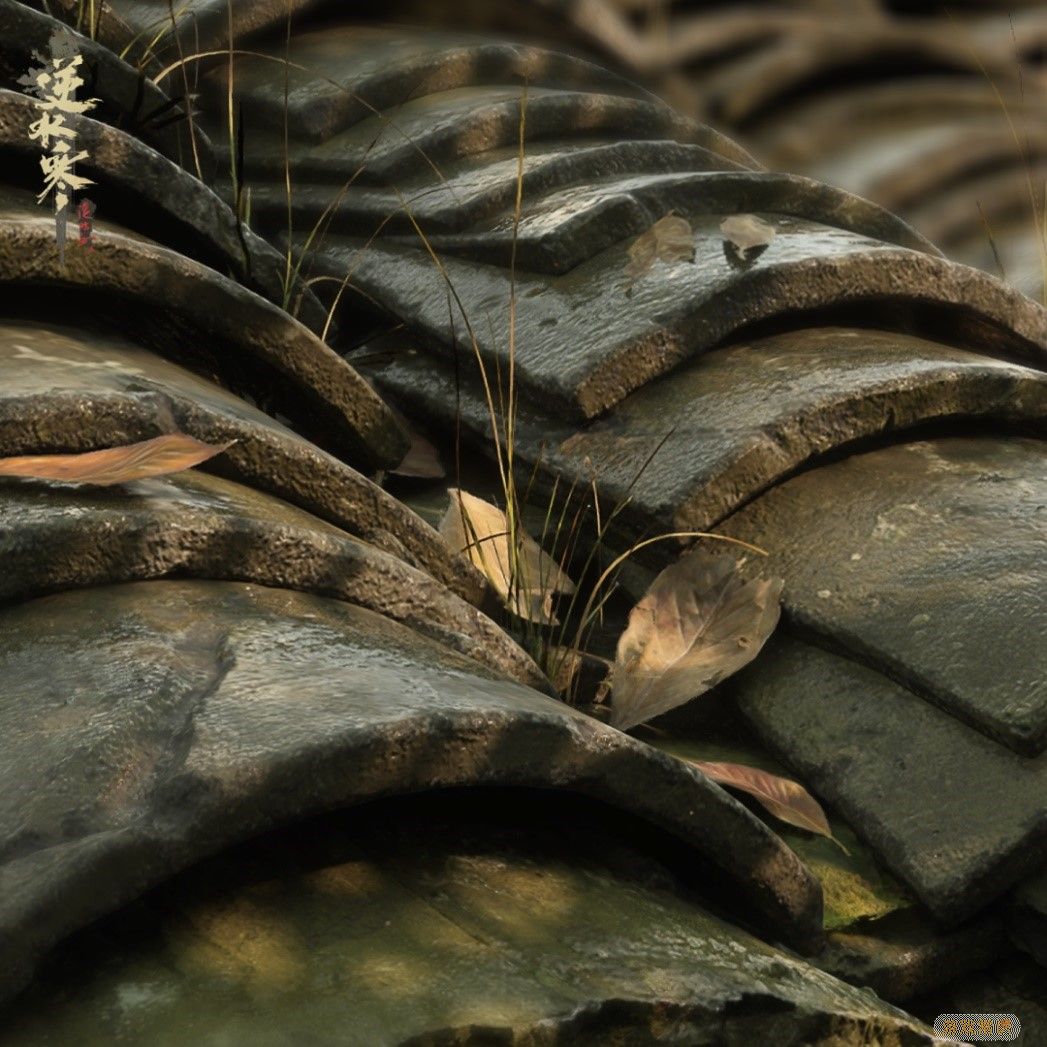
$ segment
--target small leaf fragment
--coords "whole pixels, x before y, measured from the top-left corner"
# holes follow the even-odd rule
[[[408,427],[408,433],[411,442],[408,450],[398,465],[389,471],[392,475],[417,479],[440,479],[447,475],[435,446],[427,439]]]
[[[611,680],[613,724],[624,731],[697,697],[753,660],[773,631],[780,615],[781,579],[745,579],[739,574],[737,562],[731,556],[715,555],[696,548],[662,571],[656,578],[641,601],[631,610],[627,627],[619,639]]]
[[[683,217],[670,214],[660,219],[634,241],[628,251],[629,263],[625,271],[630,284],[649,271],[657,258],[666,263],[692,260],[694,251],[694,235],[690,223]]]
[[[0,475],[53,481],[107,486],[176,473],[200,464],[228,449],[236,440],[217,445],[208,444],[182,433],[172,433],[136,443],[76,454],[59,454],[13,457],[0,459]]]
[[[550,679],[558,693],[562,695],[568,694],[583,663],[583,653],[577,649],[561,646],[551,646],[548,650],[546,656],[550,671]]]
[[[718,784],[745,792],[753,797],[774,816],[791,825],[833,840],[847,853],[845,848],[835,840],[823,809],[814,797],[799,783],[757,768],[735,763],[688,760],[692,765]]]
[[[768,246],[776,236],[776,229],[763,219],[751,214],[736,214],[725,218],[721,224],[720,229],[726,240],[741,252],[746,252],[755,248]]]
[[[518,527],[516,556],[511,555],[508,520],[504,512],[492,504],[456,488],[450,488],[450,505],[439,524],[439,533],[455,552],[465,554],[486,577],[512,612],[522,618],[544,624],[558,624],[552,613],[552,598],[555,593],[573,594],[575,585],[556,562]]]

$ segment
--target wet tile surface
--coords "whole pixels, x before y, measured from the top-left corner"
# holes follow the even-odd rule
[[[697,772],[637,741],[360,607],[304,594],[235,583],[163,581],[65,593],[7,608],[0,616],[0,660],[5,687],[0,705],[0,841],[0,934],[5,946],[0,991],[11,994],[27,979],[42,953],[57,940],[203,856],[278,824],[363,800],[454,785],[507,785],[581,793],[634,814],[679,838],[743,899],[747,917],[794,941],[811,941],[821,931],[820,890],[799,859],[740,804]]]

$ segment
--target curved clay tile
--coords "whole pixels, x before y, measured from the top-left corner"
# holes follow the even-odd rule
[[[663,4],[653,11],[646,5],[597,0],[582,5],[550,6],[535,0],[531,9],[543,12],[530,35],[565,47],[584,48],[661,93],[681,110],[738,134],[757,158],[772,168],[806,174],[867,197],[899,213],[933,239],[935,226],[920,227],[920,207],[909,209],[892,188],[918,177],[938,196],[950,191],[953,172],[924,155],[927,144],[941,136],[978,153],[1002,134],[1011,138],[1009,163],[1021,165],[1023,150],[1007,126],[1012,122],[1020,140],[1036,133],[1044,118],[1041,86],[1045,20],[1039,0],[1003,16],[1000,5],[850,5],[769,4],[758,6]],[[999,253],[1014,256],[1007,278],[1021,290],[1040,299],[1043,280],[1025,260],[1032,253],[1028,228],[1003,224],[997,234]],[[984,229],[969,225],[941,245],[949,256],[1000,273]],[[977,184],[960,182],[953,197],[959,215],[978,211]],[[498,21],[481,10],[457,10],[457,26],[488,27]],[[417,15],[406,2],[395,10]]]
[[[573,1044],[660,1038],[671,1013],[672,1028],[708,1038],[727,1036],[782,1047],[904,1037],[907,1046],[931,1047],[930,1031],[866,991],[844,983],[688,902],[673,887],[696,877],[676,874],[630,840],[629,818],[612,821],[595,801],[523,790],[460,789],[375,803],[271,832],[202,863],[71,942],[3,1016],[10,1047],[77,1039],[77,1029],[110,1027],[113,995],[148,976],[149,992],[132,997],[135,1034],[158,1047],[190,1015],[194,1029],[230,1033],[246,1044],[277,1035],[301,1043],[322,1042],[332,1029],[349,1030],[360,1044],[522,1042],[553,1038]]]
[[[92,112],[94,117],[133,134],[181,166],[209,178],[213,175],[215,160],[210,140],[197,124],[192,125],[193,140],[189,136],[189,121],[178,115],[184,111],[148,77],[125,62],[106,46],[101,46],[105,32],[93,35],[76,34],[76,47],[84,57],[85,85],[83,97],[98,98],[99,104]],[[32,53],[47,54],[52,36],[63,23],[14,0],[0,0],[0,88],[22,90],[17,81],[36,63]],[[94,9],[106,24],[112,15],[107,5],[97,4]]]
[[[213,445],[235,440],[220,461],[232,479],[292,503],[427,572],[470,603],[482,603],[485,583],[463,560],[452,555],[445,542],[405,506],[360,473],[233,394],[122,337],[51,322],[0,320],[0,456],[87,451],[152,438],[172,427]]]
[[[1043,754],[1028,758],[994,742],[896,681],[847,656],[793,637],[781,637],[768,646],[767,658],[754,667],[734,692],[745,714],[778,751],[787,752],[796,769],[861,829],[883,862],[905,881],[940,922],[953,926],[998,900],[1012,885],[1044,867],[1044,797],[1047,762]],[[1015,650],[1001,641],[1001,653]]]
[[[5,551],[6,572],[0,583],[0,601],[19,601],[47,592],[171,576],[249,581],[257,584],[334,596],[381,613],[530,685],[546,686],[544,678],[528,655],[491,620],[422,571],[266,493],[211,474],[184,472],[172,476],[130,483],[102,491],[71,489],[31,483],[5,483],[0,542]]]
[[[678,145],[655,142],[604,171],[559,160],[525,198],[518,222],[503,191],[470,228],[422,228],[428,245],[413,242],[395,217],[364,232],[382,195],[404,184],[423,196],[428,164],[402,144],[389,146],[368,170],[368,205],[340,212],[340,224],[309,250],[311,271],[343,281],[419,336],[375,371],[378,384],[444,424],[459,418],[481,446],[488,426],[471,352],[455,354],[457,342],[477,349],[490,377],[509,363],[508,303],[515,289],[514,369],[521,397],[517,452],[521,470],[540,462],[547,482],[594,481],[603,504],[632,499],[617,519],[616,547],[679,526],[719,526],[773,550],[786,581],[787,625],[946,716],[984,732],[1003,764],[1016,759],[1034,775],[1041,735],[1041,579],[1043,446],[1047,313],[985,274],[942,259],[905,227],[816,184],[734,169],[650,172],[650,154],[663,147],[676,163]],[[441,113],[440,140],[455,143],[450,178],[470,199],[505,182],[513,155],[507,128],[469,140],[471,114],[507,110],[513,90],[497,80],[458,99],[440,93],[408,103],[406,130],[431,103]],[[980,862],[965,863],[952,879],[953,900],[937,896],[913,864],[898,858],[891,865],[933,911],[970,917],[1043,858],[1040,810],[1031,799],[1018,829]],[[694,229],[694,255],[629,276],[629,247],[642,228],[674,208]],[[336,190],[362,159],[363,132],[348,132],[298,154],[313,214],[325,184]],[[945,68],[969,79],[973,62],[958,49],[894,27],[880,37],[936,79]],[[751,115],[817,84],[817,70],[839,60],[824,42],[784,64],[783,90],[752,94]],[[565,107],[558,125],[540,126],[537,156],[605,148],[605,134],[572,123]],[[771,244],[747,256],[725,244],[720,221],[753,210],[776,229]],[[855,826],[879,855],[902,827],[865,827]],[[948,780],[942,787],[958,811],[970,782]],[[850,469],[857,478],[845,497],[833,498],[833,483]],[[648,549],[650,566],[664,566],[672,551],[664,542]],[[947,436],[975,425],[986,436],[980,445]],[[934,448],[926,472],[913,471],[926,445]],[[867,817],[888,819],[892,810],[869,803]],[[883,52],[858,40],[853,55]],[[515,228],[517,271],[509,269]]]
[[[25,984],[45,950],[65,936],[210,853],[290,821],[384,796],[454,786],[512,786],[580,793],[642,817],[684,841],[719,876],[735,882],[753,918],[801,944],[820,932],[821,903],[819,886],[796,856],[749,811],[694,769],[535,691],[497,675],[396,623],[349,604],[254,585],[169,580],[65,593],[3,609],[0,646],[5,688],[0,818],[9,848],[0,872],[0,922],[5,944],[0,992],[5,998]]]
[[[61,288],[65,293],[76,292],[98,313],[108,313],[117,326],[129,325],[154,348],[222,376],[229,385],[272,401],[307,430],[323,424],[330,448],[344,451],[352,462],[364,466],[397,464],[406,449],[406,440],[397,422],[368,384],[307,329],[277,307],[207,267],[108,222],[96,221],[93,252],[70,246],[64,266],[60,264],[54,242],[54,219],[37,206],[31,194],[0,188],[0,287],[10,295],[34,287]]]
[[[1044,411],[1041,399],[1028,425],[1040,438],[1018,438],[1005,432],[980,438],[945,437],[854,455],[842,462],[805,473],[775,487],[724,522],[723,531],[766,547],[788,582],[785,606],[796,627],[829,638],[852,658],[872,666],[1008,748],[1036,757],[1047,747],[1047,647],[1030,639],[1047,631],[1047,606],[1041,596],[1047,583],[1046,530],[1042,508],[1047,482],[1044,466]],[[816,559],[809,554],[813,542],[824,552]],[[872,478],[890,474],[889,486]],[[1047,862],[1047,843],[1038,850]]]
[[[934,424],[994,425],[1004,429],[1043,429],[1047,410],[1047,375],[1023,365],[995,360],[904,334],[828,325],[761,337],[742,338],[690,361],[633,393],[597,421],[579,428],[523,403],[517,421],[518,453],[549,476],[586,486],[595,468],[603,498],[611,505],[629,500],[619,519],[635,535],[666,530],[708,530],[758,494],[836,448],[872,440],[902,439],[901,434]],[[423,354],[400,349],[377,372],[381,384],[420,415],[436,415],[448,426],[453,420],[450,404],[460,403],[462,420],[479,440],[489,426],[485,400],[476,385],[460,383],[456,400],[453,376],[435,369]]]
[[[94,182],[89,191],[100,215],[232,277],[277,304],[288,303],[314,330],[322,329],[326,316],[313,294],[299,284],[285,292],[285,258],[237,219],[227,204],[196,178],[134,136],[88,117],[69,116],[66,123],[75,131],[78,147],[88,153],[77,169]],[[14,159],[28,160],[35,169],[40,147],[29,136],[29,128],[39,114],[33,98],[0,88],[0,155],[8,159],[5,181],[15,181]],[[32,170],[26,189],[39,182],[39,170]]]

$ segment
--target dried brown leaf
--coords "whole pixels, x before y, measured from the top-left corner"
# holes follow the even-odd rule
[[[626,269],[626,274],[630,284],[648,272],[657,258],[667,263],[678,261],[691,261],[694,251],[694,235],[691,225],[685,218],[675,215],[666,215],[655,223],[635,240],[628,250],[629,262]]]
[[[753,214],[739,214],[726,217],[721,224],[720,229],[726,239],[742,252],[768,245],[772,242],[776,235],[774,227],[764,220]]]
[[[173,433],[132,444],[77,454],[23,456],[0,459],[0,476],[7,476],[106,486],[174,473],[193,467],[225,451],[234,441],[218,445],[207,444],[183,433]]]
[[[444,477],[446,473],[435,446],[427,439],[409,428],[408,432],[411,442],[409,448],[404,457],[396,468],[389,470],[391,474],[407,478],[430,479],[439,479]]]
[[[525,619],[546,624],[558,624],[552,614],[553,593],[575,593],[575,585],[553,559],[518,527],[516,558],[510,555],[508,521],[504,512],[496,506],[459,489],[450,488],[450,505],[439,525],[440,534],[454,551],[465,554],[484,574],[512,612]]]
[[[714,555],[698,548],[659,573],[641,601],[632,609],[627,626],[619,640],[611,680],[613,723],[622,730],[628,729],[697,697],[753,660],[775,628],[780,614],[779,601],[783,583],[780,579],[743,579],[732,556]]]
[[[799,783],[757,768],[735,763],[687,760],[694,766],[718,784],[743,791],[757,799],[763,807],[776,817],[791,825],[835,840],[823,809],[814,797]]]

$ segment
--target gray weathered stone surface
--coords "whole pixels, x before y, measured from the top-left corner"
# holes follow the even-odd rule
[[[403,505],[364,476],[227,391],[117,335],[85,331],[54,324],[0,320],[0,455],[79,452],[147,439],[174,428],[213,444],[237,440],[210,468],[227,468],[233,479],[275,495],[426,571],[471,603],[480,604],[484,596],[484,581],[463,559],[452,555],[441,537]]]
[[[955,929],[941,930],[920,912],[908,910],[887,916],[865,928],[861,926],[827,935],[827,946],[814,960],[821,968],[850,983],[870,987],[880,996],[895,1003],[903,1003],[916,996],[931,992],[967,974],[987,968],[1009,952],[1006,930],[1000,915],[977,918]]]
[[[385,804],[328,817],[245,845],[187,873],[117,918],[72,941],[32,990],[3,1014],[5,1047],[74,1040],[85,1047],[136,1042],[169,1047],[185,1043],[332,1044],[493,1044],[725,1043],[837,1047],[867,1043],[930,1044],[926,1031],[871,995],[851,988],[706,913],[687,896],[667,867],[641,854],[621,831],[612,840],[591,807],[530,797],[528,807],[501,791]],[[554,823],[566,814],[575,826],[568,838]]]
[[[603,418],[580,430],[521,405],[517,424],[518,450],[530,466],[540,455],[543,471],[587,486],[594,468],[602,498],[613,505],[629,495],[630,505],[620,518],[629,531],[707,529],[766,487],[836,447],[869,438],[900,438],[906,431],[928,423],[983,424],[1037,428],[1047,416],[1047,378],[1041,372],[906,335],[850,328],[824,327],[744,341],[697,357],[628,396]],[[375,367],[379,384],[423,416],[435,416],[449,426],[458,407],[467,430],[478,443],[486,439],[490,427],[487,406],[475,385],[463,380],[456,391],[453,375],[435,366],[426,352],[393,345],[388,359]]]
[[[92,111],[95,117],[138,137],[187,170],[200,173],[205,179],[213,176],[215,163],[213,148],[203,129],[194,123],[195,154],[186,120],[169,121],[179,110],[171,105],[169,96],[150,79],[140,76],[138,71],[118,57],[116,51],[100,45],[104,32],[95,38],[77,33],[77,49],[84,59],[86,96],[99,99],[99,106]],[[15,0],[0,0],[0,87],[22,90],[17,81],[35,64],[31,52],[47,53],[51,36],[62,23]],[[110,22],[112,15],[99,4],[93,9],[101,28]]]
[[[306,328],[270,303],[209,268],[104,220],[95,222],[94,251],[87,252],[71,244],[64,265],[59,266],[53,217],[49,218],[29,193],[0,188],[0,289],[24,299],[26,285],[37,286],[42,297],[79,292],[82,306],[130,329],[153,348],[222,377],[229,386],[272,401],[281,412],[294,420],[306,435],[325,434],[320,442],[360,466],[395,465],[407,449],[407,438],[372,388]]]
[[[876,666],[991,737],[1027,754],[1040,753],[1047,742],[1047,646],[1039,641],[1047,632],[1047,449],[1042,441],[1003,437],[953,438],[892,447],[859,455],[797,477],[775,488],[731,518],[721,530],[771,550],[769,565],[787,580],[783,603],[792,622]]]
[[[0,544],[6,569],[0,577],[0,602],[23,599],[64,589],[177,575],[220,580],[239,580],[339,597],[386,615],[531,685],[548,686],[530,657],[489,618],[422,571],[312,515],[264,493],[223,478],[194,470],[106,489],[0,479],[4,510],[0,522]]]
[[[739,171],[701,174],[692,171],[676,174],[648,174],[622,178],[612,183],[559,188],[528,208],[517,223],[510,214],[494,222],[484,222],[476,230],[450,235],[429,235],[429,242],[440,254],[453,254],[504,267],[510,266],[515,243],[517,266],[536,273],[564,273],[620,241],[645,233],[655,219],[671,212],[713,214],[757,212],[804,216],[816,210],[826,224],[916,250],[937,253],[931,244],[898,219],[859,198],[811,180],[788,175]]]
[[[587,419],[614,405],[632,391],[714,345],[744,325],[781,314],[888,298],[903,308],[910,303],[931,306],[922,324],[939,328],[937,337],[1010,354],[1042,364],[1047,343],[1047,314],[1024,297],[977,272],[917,252],[896,248],[816,222],[770,215],[779,235],[751,267],[738,271],[724,255],[719,215],[689,215],[696,232],[695,263],[660,263],[626,295],[627,242],[619,242],[559,278],[519,274],[515,286],[522,302],[516,325],[516,377],[522,391],[564,415]],[[441,262],[469,321],[468,329],[456,304],[449,317],[445,277],[423,252],[382,242],[368,245],[339,239],[316,264],[332,274],[352,268],[354,286],[405,320],[448,357],[453,339],[469,341],[473,337],[489,369],[508,365],[508,272],[447,257]]]
[[[940,1013],[980,1013],[1015,1014],[1021,1022],[1021,1034],[1018,1043],[1036,1044],[1047,1043],[1047,999],[1044,994],[1043,970],[1028,960],[1012,959],[958,981],[943,990],[913,1002],[913,1006],[930,1023]]]
[[[1042,870],[1018,886],[1012,897],[1012,903],[1008,913],[1008,926],[1013,940],[1043,967],[1047,969],[1047,871]]]
[[[22,986],[45,950],[64,936],[209,853],[290,820],[381,796],[453,785],[506,785],[578,792],[631,812],[680,838],[739,894],[747,920],[757,920],[795,942],[811,943],[820,930],[820,892],[800,860],[739,803],[691,768],[554,700],[504,679],[386,619],[349,604],[249,585],[171,580],[65,593],[5,608],[0,617],[0,658],[5,685],[0,703],[0,815],[5,861],[0,870],[0,991],[8,995]]]
[[[879,673],[851,660],[784,636],[772,641],[732,687],[742,712],[813,790],[837,807],[883,861],[945,925],[967,919],[1047,860],[1047,756],[1023,757],[974,730]]]

